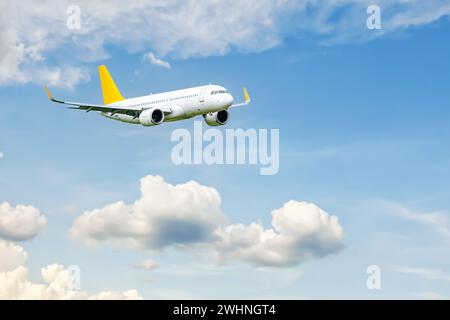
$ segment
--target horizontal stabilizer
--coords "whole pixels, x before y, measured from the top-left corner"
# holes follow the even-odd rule
[[[50,101],[62,104],[69,105],[71,109],[84,110],[88,112],[91,111],[109,112],[116,113],[128,114],[133,115],[137,113],[139,114],[142,110],[142,108],[136,107],[132,107],[128,106],[126,107],[110,105],[91,104],[85,103],[73,102],[69,102],[57,99],[54,98],[47,85],[44,88]]]

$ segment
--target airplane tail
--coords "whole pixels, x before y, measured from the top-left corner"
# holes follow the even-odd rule
[[[124,100],[124,98],[121,94],[117,87],[108,70],[106,66],[102,65],[98,67],[98,68],[101,85],[104,103],[105,105],[113,103],[119,101]]]

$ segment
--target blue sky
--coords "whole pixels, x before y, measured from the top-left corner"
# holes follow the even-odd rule
[[[316,16],[326,4],[292,14],[282,11],[272,22],[282,26],[272,35],[277,41],[269,41],[261,48],[247,48],[233,41],[226,50],[212,49],[204,54],[189,46],[189,39],[174,40],[172,49],[165,49],[158,39],[106,40],[101,47],[83,56],[80,51],[90,32],[79,36],[78,41],[64,34],[51,49],[42,51],[46,61],[22,61],[18,66],[25,75],[29,69],[75,66],[90,75],[79,78],[73,86],[64,89],[64,77],[54,82],[53,95],[69,100],[102,103],[96,66],[106,64],[123,95],[130,97],[210,83],[221,84],[232,92],[236,100],[242,99],[241,86],[246,85],[252,98],[251,106],[233,110],[227,128],[280,129],[280,170],[275,176],[260,176],[259,167],[250,165],[176,166],[170,161],[171,133],[177,128],[193,129],[193,120],[146,128],[108,120],[91,113],[73,111],[49,102],[42,89],[43,78],[15,81],[5,77],[0,82],[0,95],[3,101],[0,124],[0,203],[33,205],[46,217],[46,226],[34,238],[16,242],[26,250],[30,282],[41,283],[39,269],[54,263],[80,266],[82,273],[82,289],[88,292],[137,290],[143,298],[370,298],[450,298],[450,233],[449,106],[450,43],[447,39],[450,31],[449,12],[437,14],[433,20],[422,23],[418,1],[405,8],[387,7],[385,29],[370,31],[365,26],[366,12],[349,0],[349,9],[332,7],[328,20],[335,31],[325,32],[318,27],[305,28],[304,24],[317,25],[324,22]],[[221,198],[221,209],[232,223],[261,222],[265,228],[270,228],[271,212],[290,200],[312,202],[329,214],[337,217],[344,233],[343,249],[322,257],[299,262],[292,266],[256,266],[242,262],[217,265],[211,257],[195,253],[195,249],[167,248],[159,252],[110,243],[89,246],[68,237],[74,221],[84,213],[118,201],[132,203],[140,197],[139,180],[148,175],[161,175],[170,185],[193,181],[217,189]],[[381,290],[368,290],[366,267],[377,264],[381,269]],[[142,56],[150,51],[171,64],[169,69],[152,64]],[[141,270],[133,266],[145,259],[152,259],[158,266],[153,270]],[[421,23],[394,27],[402,14]],[[448,7],[437,4],[423,9],[436,14]],[[251,22],[241,27],[265,33],[264,27],[254,27]],[[362,22],[361,30],[349,32],[349,27]],[[309,19],[296,25],[291,22],[300,17]],[[349,22],[341,23],[340,9]],[[58,43],[69,43],[69,50]]]

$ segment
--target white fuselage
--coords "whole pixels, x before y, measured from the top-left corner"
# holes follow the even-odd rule
[[[163,121],[173,121],[190,118],[196,116],[228,109],[233,104],[233,97],[224,87],[215,85],[202,86],[150,95],[134,98],[127,99],[113,103],[107,106],[117,106],[123,108],[131,107],[134,108],[138,107],[144,109],[160,109],[166,114]],[[112,119],[129,123],[139,124],[140,120],[131,110],[129,114],[106,112],[98,112],[102,115]]]

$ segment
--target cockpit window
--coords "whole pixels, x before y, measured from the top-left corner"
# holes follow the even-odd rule
[[[216,91],[212,91],[211,94],[212,95],[218,94],[222,94],[229,93],[229,91],[227,90],[214,90]]]

